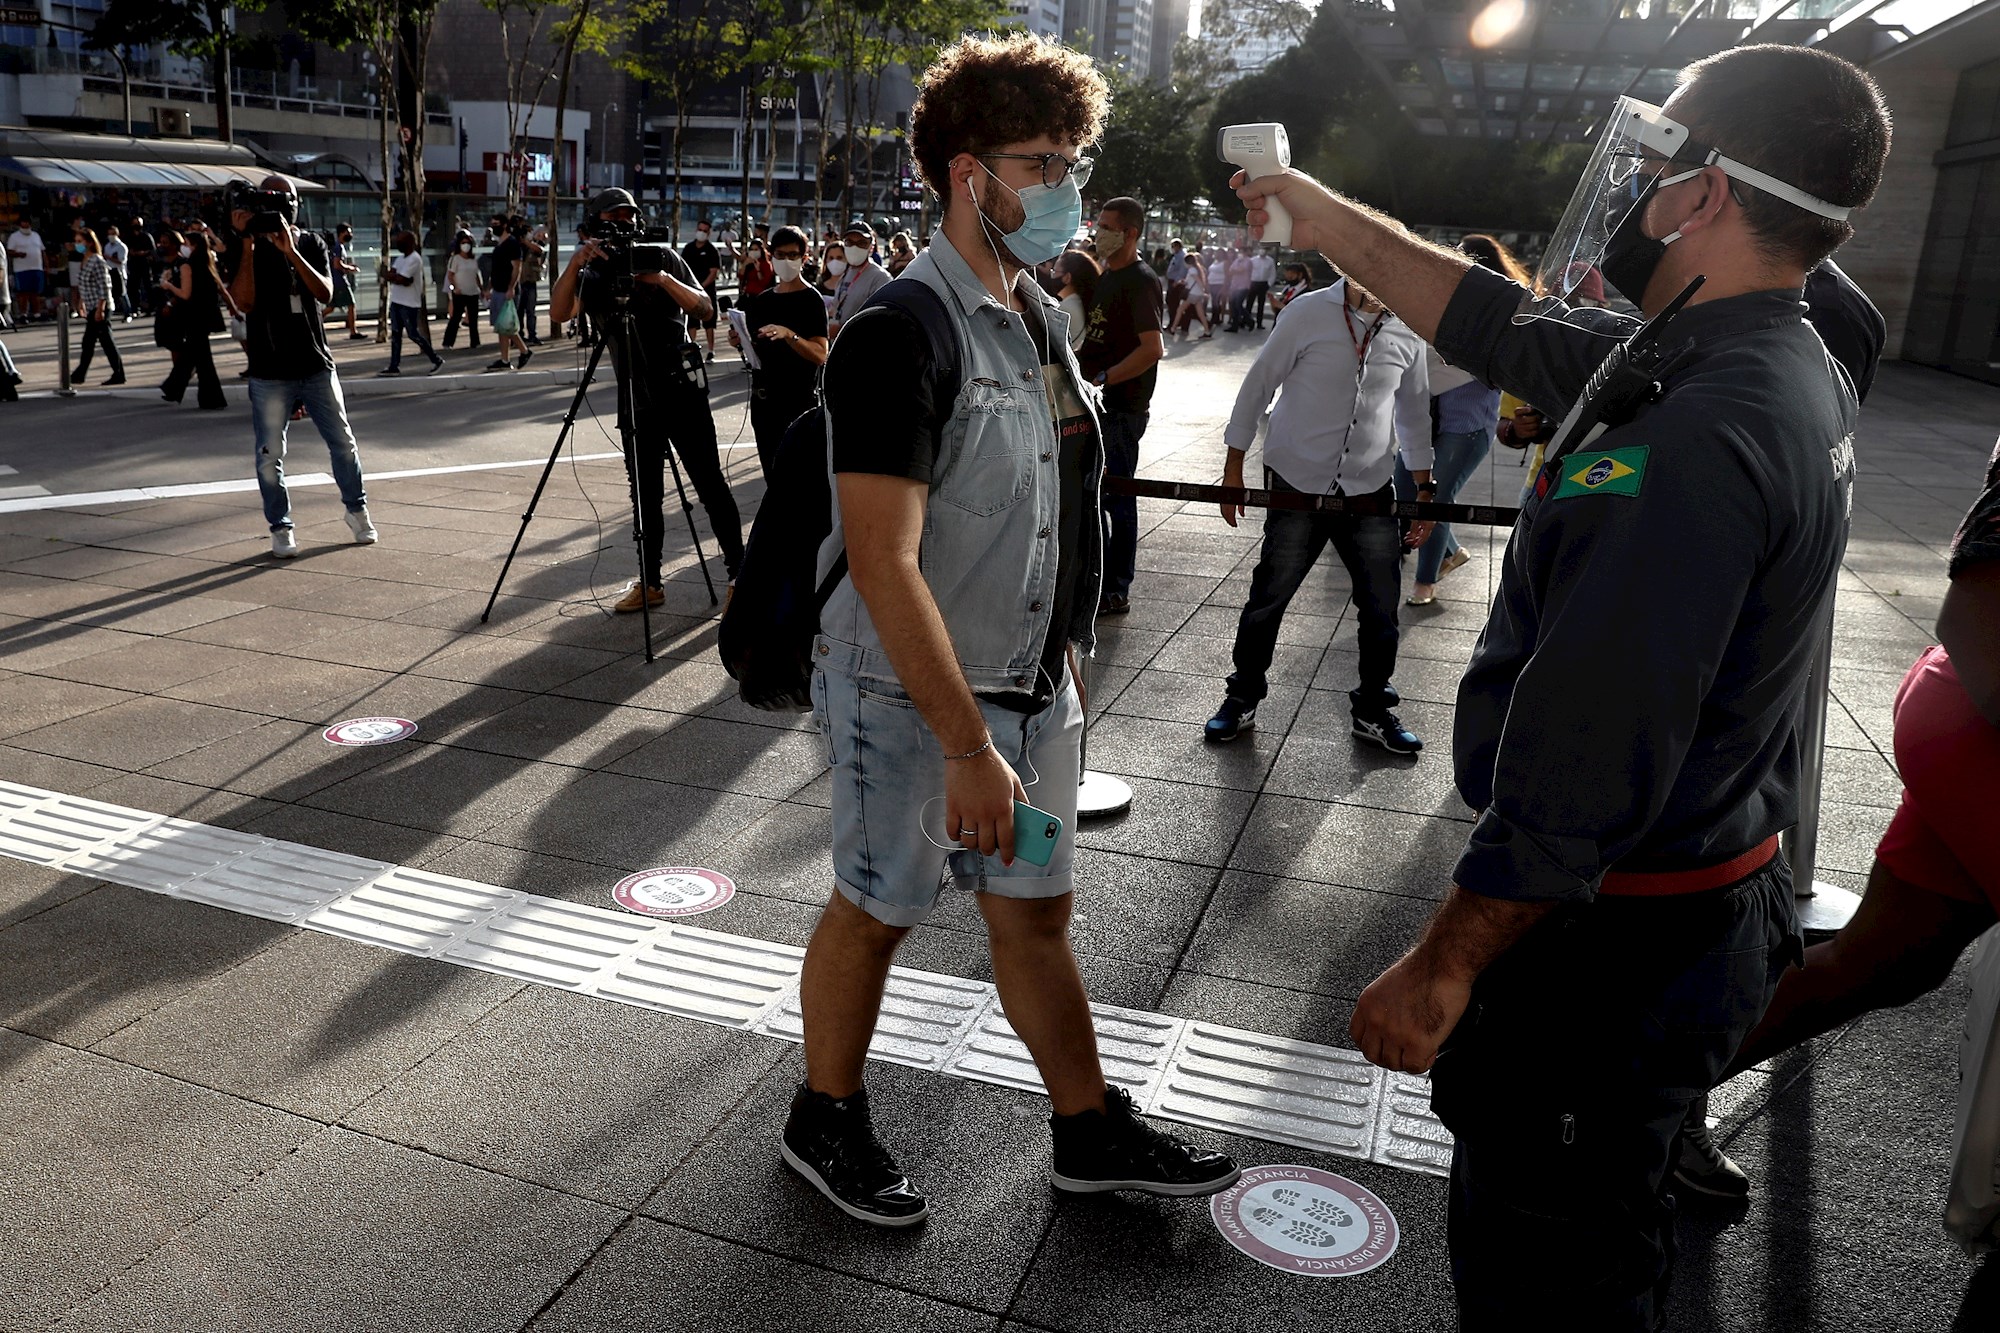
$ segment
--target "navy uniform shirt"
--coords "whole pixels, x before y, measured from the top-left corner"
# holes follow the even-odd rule
[[[1696,340],[1697,354],[1669,376],[1662,400],[1642,407],[1633,419],[1544,469],[1508,543],[1498,595],[1460,688],[1453,740],[1458,791],[1481,814],[1453,873],[1458,886],[1489,897],[1528,901],[1589,901],[1608,868],[1654,872],[1714,865],[1744,852],[1797,822],[1800,708],[1846,540],[1856,403],[1847,378],[1803,317],[1799,291],[1758,292],[1691,306],[1674,321],[1668,341]],[[1572,321],[1510,322],[1525,293],[1496,273],[1472,268],[1442,318],[1436,346],[1451,361],[1561,419],[1603,356],[1638,323],[1608,311],[1572,311]]]
[[[1865,403],[1886,341],[1886,321],[1862,289],[1829,257],[1807,275],[1804,291],[1808,319],[1836,360],[1847,370],[1858,401]]]

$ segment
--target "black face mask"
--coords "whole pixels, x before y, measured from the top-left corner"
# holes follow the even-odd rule
[[[1642,221],[1650,200],[1659,187],[1659,177],[1655,176],[1647,185],[1609,237],[1599,269],[1604,279],[1636,305],[1642,305],[1645,290],[1665,253],[1666,242],[1647,237],[1642,230]]]

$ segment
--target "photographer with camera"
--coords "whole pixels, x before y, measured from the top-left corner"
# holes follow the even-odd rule
[[[643,244],[636,201],[628,191],[614,188],[601,192],[590,201],[574,252],[549,294],[549,318],[559,324],[584,313],[607,343],[618,375],[630,382],[632,419],[618,424],[631,429],[634,448],[627,467],[633,469],[644,540],[645,585],[635,582],[613,609],[630,613],[663,605],[662,556],[667,449],[677,450],[714,530],[729,578],[733,580],[744,552],[740,516],[721,465],[714,423],[699,369],[686,361],[689,319],[713,319],[715,305],[679,254],[666,245]],[[619,305],[628,298],[632,347],[625,347]]]
[[[230,199],[230,222],[237,239],[229,258],[229,294],[246,319],[246,349],[249,360],[248,384],[255,434],[257,480],[276,558],[292,558],[298,553],[284,471],[287,431],[294,404],[302,405],[328,445],[331,471],[343,501],[347,526],[358,544],[374,543],[378,535],[368,512],[357,446],[347,416],[338,376],[325,339],[321,311],[332,295],[331,262],[322,238],[296,228],[297,197],[286,177],[267,177],[258,189],[234,189]]]

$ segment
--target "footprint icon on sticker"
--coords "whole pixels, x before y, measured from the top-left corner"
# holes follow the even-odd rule
[[[1318,1222],[1327,1223],[1337,1227],[1349,1227],[1355,1224],[1355,1219],[1351,1214],[1330,1200],[1321,1199],[1313,1202],[1306,1212],[1307,1216]]]
[[[1333,1233],[1305,1222],[1293,1222],[1283,1233],[1287,1239],[1320,1248],[1333,1248],[1338,1242]]]

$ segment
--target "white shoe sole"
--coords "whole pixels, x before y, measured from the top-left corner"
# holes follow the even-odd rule
[[[1676,1183],[1705,1197],[1732,1202],[1744,1202],[1748,1200],[1750,1191],[1746,1188],[1734,1191],[1714,1188],[1704,1183],[1701,1177],[1676,1168],[1671,1175]]]
[[[864,1223],[887,1228],[903,1228],[924,1221],[928,1215],[927,1202],[921,1211],[906,1217],[890,1217],[872,1213],[855,1207],[840,1199],[830,1188],[818,1172],[792,1151],[781,1139],[780,1148],[784,1161],[836,1207],[849,1216]]]
[[[1240,1167],[1213,1181],[1182,1185],[1140,1180],[1080,1180],[1051,1172],[1052,1182],[1057,1189],[1073,1193],[1099,1193],[1121,1191],[1136,1191],[1166,1197],[1203,1197],[1222,1192],[1237,1182],[1241,1174]]]

